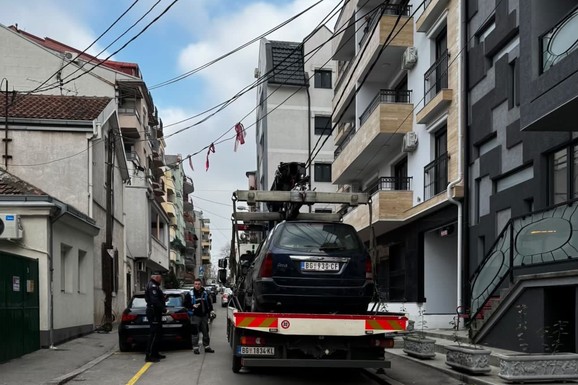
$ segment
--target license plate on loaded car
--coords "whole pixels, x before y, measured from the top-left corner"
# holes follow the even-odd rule
[[[275,347],[256,347],[242,346],[238,346],[237,349],[237,353],[238,353],[242,355],[261,355],[270,356],[275,355]]]
[[[339,271],[340,267],[339,263],[335,262],[312,262],[304,261],[302,262],[301,263],[301,270],[304,271]]]

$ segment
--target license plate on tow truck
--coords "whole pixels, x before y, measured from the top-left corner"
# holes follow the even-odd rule
[[[257,347],[245,346],[238,346],[237,349],[237,353],[238,353],[242,355],[254,355],[271,356],[275,355],[275,347],[261,347],[255,346]]]

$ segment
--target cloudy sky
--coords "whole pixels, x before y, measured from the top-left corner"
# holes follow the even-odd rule
[[[195,207],[211,220],[213,245],[212,256],[215,261],[230,241],[231,227],[231,195],[234,190],[248,188],[245,172],[256,169],[255,141],[254,125],[247,130],[247,142],[235,152],[232,127],[239,121],[247,128],[255,122],[255,112],[243,119],[256,105],[255,91],[249,92],[224,110],[203,123],[171,136],[175,132],[199,121],[204,115],[179,124],[174,124],[211,108],[230,98],[255,80],[253,76],[258,58],[258,42],[180,81],[161,87],[154,87],[205,64],[264,33],[319,1],[309,0],[94,0],[0,0],[0,23],[6,26],[17,24],[20,29],[41,37],[49,37],[81,50],[89,46],[130,7],[134,5],[88,52],[95,55],[105,50],[99,57],[104,58],[120,48],[169,7],[168,11],[149,27],[145,32],[114,56],[114,60],[138,63],[165,126],[164,134],[167,139],[166,154],[194,155],[192,159],[194,172],[186,162],[184,171],[193,179],[195,187],[193,198]],[[338,4],[339,0],[323,0],[309,11],[289,24],[266,37],[273,40],[302,41]],[[209,155],[210,167],[205,171],[206,147],[215,142],[215,152]],[[112,43],[149,10],[149,14],[115,43]],[[326,25],[333,31],[334,18]]]

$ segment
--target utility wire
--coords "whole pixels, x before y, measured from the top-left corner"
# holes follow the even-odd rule
[[[269,30],[247,42],[241,45],[221,56],[185,73],[173,78],[149,87],[149,90],[153,90],[176,82],[184,79],[210,66],[235,53],[243,49],[264,37],[272,33],[295,20],[325,0],[320,0],[301,12],[286,20]]]
[[[442,72],[441,71],[440,76],[447,76],[450,67],[461,55],[468,45],[477,34],[473,34],[465,43],[454,57],[448,64],[447,68]],[[414,103],[414,107],[394,131],[393,134],[396,134],[401,128],[407,119],[413,114],[415,110],[425,99],[426,93],[424,93],[424,96],[420,99],[418,103]],[[483,27],[494,15],[496,10],[499,6],[503,0],[498,0],[495,6],[486,18],[481,24]],[[380,150],[377,150],[370,159],[366,162],[364,167],[376,157]],[[387,139],[385,143],[380,147],[380,149],[385,147],[389,142],[394,135],[390,135]]]
[[[292,93],[275,107],[270,110],[264,115],[253,123],[242,130],[245,132],[278,108],[304,87],[300,86]],[[265,101],[284,85],[287,83],[283,82],[260,103],[239,120],[242,121],[250,115]],[[181,163],[207,150],[211,145],[210,143],[198,151],[181,158]],[[221,140],[226,134],[234,128],[234,126],[229,129],[211,144],[216,145],[236,138],[236,135],[223,140]],[[325,44],[336,37],[350,27],[349,25],[342,30],[335,34],[325,42],[312,51],[316,51]],[[378,5],[357,20],[360,20],[378,9],[382,5]],[[190,126],[171,134],[164,138],[167,138],[191,127]],[[322,67],[332,60],[331,58],[322,65]],[[352,34],[347,40],[348,41],[356,35]],[[315,76],[313,75],[308,78],[308,80],[312,79]],[[361,25],[356,31],[356,32],[363,27]],[[294,73],[299,70],[294,70],[293,73]],[[313,36],[312,32],[309,36]],[[350,24],[355,26],[355,23]]]
[[[273,67],[273,68],[263,75],[257,80],[246,86],[234,96],[218,105],[219,108],[216,111],[202,119],[188,126],[182,128],[166,136],[165,135],[165,140],[184,131],[199,125],[205,122],[212,117],[223,110],[237,99],[265,82],[269,79],[269,75],[273,74],[278,67],[291,57],[291,55],[299,49],[301,49],[304,43],[311,38],[314,33],[324,24],[325,19],[329,20],[333,17],[332,13],[336,10],[340,3],[326,16],[322,20],[318,26],[314,29],[312,33],[307,36],[302,43],[297,46],[282,60]],[[214,141],[220,140],[225,135],[234,128],[234,125],[221,136]],[[246,115],[240,121],[244,119],[253,112],[257,108],[255,108]],[[196,115],[201,115],[217,107],[217,106]],[[322,46],[332,39],[329,39],[320,46]]]
[[[409,0],[405,0],[398,4],[399,13],[395,23],[380,49],[375,59],[371,64],[369,69],[358,86],[356,88],[354,92],[354,97],[352,97],[345,107],[342,108],[342,112],[331,129],[330,133],[326,135],[325,139],[315,154],[311,156],[305,166],[308,167],[318,154],[334,131],[343,116],[349,107],[355,100],[355,96],[360,92],[361,88],[371,73],[373,69],[378,62],[384,50],[390,45],[393,40],[401,31],[410,20],[413,20],[413,17],[417,11],[425,2],[424,0],[421,3],[407,19],[394,35],[393,34],[401,19],[403,13],[402,11],[407,7]],[[353,77],[355,70],[361,61],[362,60],[358,60],[354,69],[351,70],[351,75],[347,82],[343,87],[344,91]],[[345,92],[343,92],[335,105],[338,105],[345,94]],[[379,23],[376,23],[372,34],[379,29]],[[369,46],[370,36],[367,40],[364,49]],[[323,136],[320,136],[314,147],[315,149]],[[382,10],[380,18],[385,11],[385,6]]]
[[[135,0],[113,23],[86,48],[77,56],[87,53],[85,52],[92,47],[99,40],[115,25],[137,4],[141,0]],[[56,76],[65,68],[71,65],[72,61],[69,61],[68,63],[54,73],[38,86],[34,89],[30,91],[23,95],[24,96],[36,92],[51,79]]]
[[[82,69],[87,65],[91,63],[95,60],[98,60],[98,56],[105,52],[109,48],[134,28],[141,21],[151,12],[152,12],[157,5],[161,2],[161,0],[157,0],[146,12],[127,29],[120,35],[104,48],[100,52],[93,56],[88,61],[84,63],[74,71],[66,76],[61,80],[63,81],[69,78]],[[93,67],[87,71],[88,72],[92,71]]]
[[[107,61],[113,56],[120,52],[125,48],[131,43],[143,34],[149,27],[155,23],[170,10],[170,8],[180,0],[173,0],[173,2],[166,7],[163,11],[150,22],[134,36],[130,39],[118,49],[104,59],[101,60],[87,71],[80,74],[66,81],[54,86],[42,89],[36,92],[44,92],[56,88],[60,87],[69,83],[91,72],[98,67],[99,67]]]

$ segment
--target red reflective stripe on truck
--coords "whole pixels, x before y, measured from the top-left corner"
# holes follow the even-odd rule
[[[366,330],[406,330],[405,320],[390,319],[386,320],[376,319],[369,319],[371,320],[366,320],[365,327]]]
[[[278,318],[274,317],[263,317],[245,316],[241,316],[237,315],[235,318],[237,328],[238,327],[271,327],[276,328],[278,325]]]

